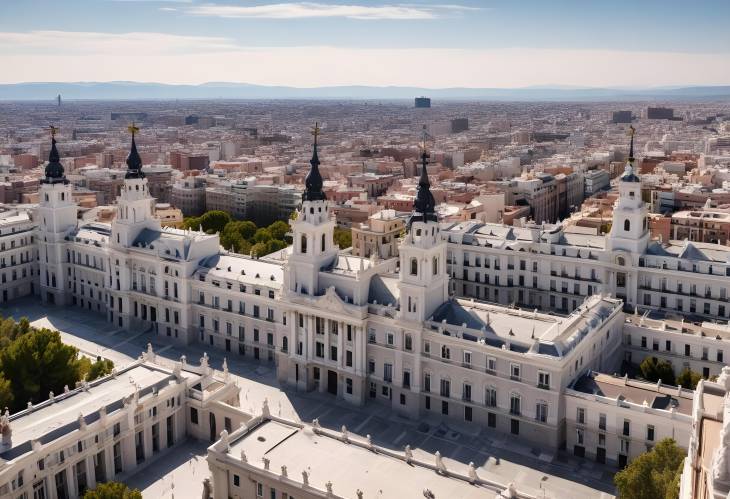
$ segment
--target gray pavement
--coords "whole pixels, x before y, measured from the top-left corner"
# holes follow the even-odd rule
[[[344,423],[351,432],[362,435],[370,434],[376,444],[400,450],[408,443],[417,455],[441,451],[448,466],[465,467],[470,461],[480,468],[479,474],[505,484],[514,481],[538,495],[563,499],[611,498],[616,491],[611,483],[615,469],[559,452],[546,452],[515,441],[511,436],[483,429],[477,431],[435,418],[414,421],[396,415],[377,403],[354,407],[328,394],[296,392],[278,385],[273,364],[259,363],[228,353],[229,372],[238,380],[241,390],[241,409],[255,414],[260,410],[264,399],[268,399],[272,413],[291,419],[311,422],[316,417],[323,426],[338,430]],[[103,317],[73,308],[45,308],[33,300],[18,300],[0,308],[0,314],[18,319],[26,315],[34,326],[49,327],[60,331],[64,341],[75,346],[88,355],[101,355],[112,360],[120,367],[136,359],[150,342],[160,357],[175,361],[185,354],[190,362],[195,362],[207,351],[213,367],[221,368],[225,352],[217,350],[208,351],[204,345],[172,346],[149,333],[122,331],[105,321]],[[169,470],[169,465],[150,465],[132,479],[143,492],[149,488],[150,497],[168,497],[172,491],[169,486],[173,477],[177,480],[176,470],[204,464],[205,445],[191,442],[187,460],[181,460],[185,453],[175,454],[178,466]],[[198,480],[194,490],[200,490],[200,477],[193,475]]]

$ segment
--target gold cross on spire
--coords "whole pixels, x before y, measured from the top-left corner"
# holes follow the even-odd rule
[[[132,122],[127,128],[127,130],[132,134],[133,138],[135,134],[139,132],[140,128],[136,126],[134,122]]]
[[[59,129],[59,128],[51,124],[50,126],[49,124],[49,131],[52,138],[55,138],[56,133],[58,133]]]
[[[321,129],[316,121],[314,126],[311,130],[311,134],[313,135],[315,144],[317,143],[318,136],[321,134]]]

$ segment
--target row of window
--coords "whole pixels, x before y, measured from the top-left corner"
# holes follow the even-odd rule
[[[715,352],[714,360],[718,362],[724,362],[724,350],[717,348]],[[710,352],[709,347],[702,346],[701,359],[706,361],[710,360]],[[664,340],[664,352],[674,353],[672,347],[673,345],[671,340]],[[683,354],[688,357],[692,356],[692,345],[684,343],[684,350]],[[654,351],[660,351],[660,341],[653,338],[651,348]],[[649,348],[647,338],[646,336],[641,336],[640,343],[641,348],[647,349]],[[630,334],[625,336],[627,345],[632,345],[632,338]]]
[[[587,423],[587,412],[585,408],[581,407],[576,407],[576,423],[585,427]],[[620,435],[627,437],[631,437],[631,420],[624,418],[622,425]],[[607,415],[604,413],[599,413],[598,429],[601,431],[606,431],[607,427]],[[655,429],[654,425],[646,425],[646,441],[655,441]]]

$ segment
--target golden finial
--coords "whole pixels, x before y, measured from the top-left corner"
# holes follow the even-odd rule
[[[52,138],[55,138],[56,134],[59,130],[59,128],[51,124],[50,126],[49,124],[49,131]]]
[[[135,134],[139,132],[140,128],[136,126],[134,122],[132,122],[127,128],[127,130],[132,134],[133,138]]]
[[[315,122],[315,124],[313,128],[311,130],[311,134],[313,135],[315,144],[317,143],[317,139],[321,132],[321,128],[319,127],[318,122]]]

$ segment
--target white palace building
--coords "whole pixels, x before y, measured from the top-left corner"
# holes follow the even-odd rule
[[[719,374],[730,333],[726,325],[715,325],[716,336],[684,335],[681,327],[667,327],[673,317],[657,317],[656,310],[708,319],[726,319],[730,250],[725,246],[650,241],[646,207],[641,199],[640,180],[633,170],[633,150],[620,186],[611,233],[605,237],[562,233],[561,226],[509,227],[491,224],[439,224],[427,172],[428,154],[422,151],[423,166],[414,208],[396,259],[359,258],[333,244],[334,218],[322,188],[316,139],[301,206],[291,224],[293,246],[259,259],[222,250],[218,235],[159,226],[133,135],[127,171],[113,223],[80,223],[54,140],[40,191],[40,204],[32,217],[19,212],[0,220],[3,300],[35,293],[44,303],[78,308],[103,315],[118,327],[141,330],[178,344],[202,343],[238,355],[275,363],[279,380],[300,390],[327,392],[355,404],[380,403],[410,418],[440,417],[516,435],[527,442],[554,448],[565,446],[575,454],[621,464],[646,450],[654,441],[689,428],[691,416],[684,396],[665,387],[615,378],[630,344],[634,360],[657,351],[681,367],[691,360],[708,368],[707,376]],[[525,309],[504,306],[524,303]]]

